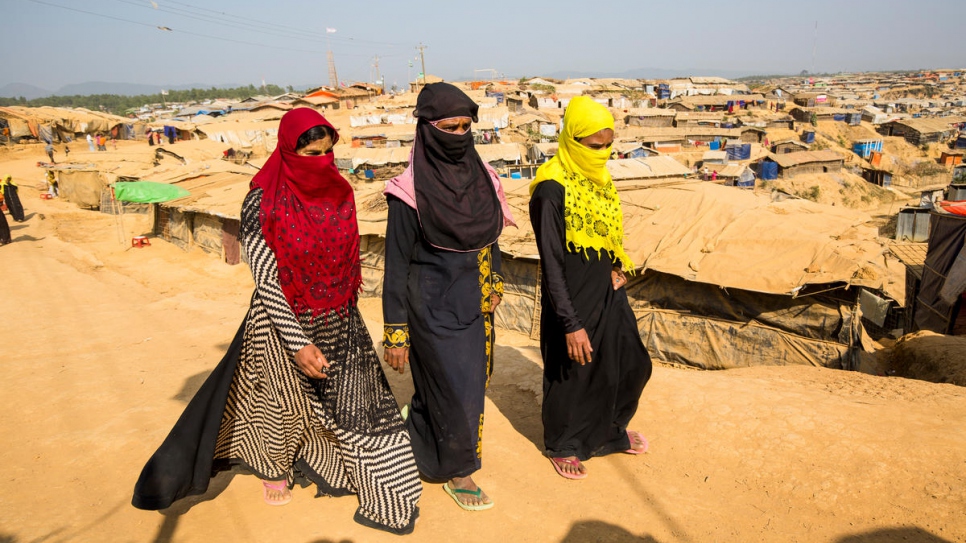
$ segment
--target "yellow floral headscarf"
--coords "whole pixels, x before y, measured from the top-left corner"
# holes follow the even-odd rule
[[[566,242],[586,254],[588,250],[606,251],[613,261],[619,261],[625,271],[633,272],[634,264],[623,248],[623,218],[619,196],[606,165],[611,149],[593,150],[575,141],[605,129],[614,129],[614,118],[607,109],[588,97],[578,96],[570,101],[565,112],[556,155],[537,170],[537,174],[530,186],[531,196],[539,183],[549,179],[555,180],[565,188],[564,212],[566,228]]]

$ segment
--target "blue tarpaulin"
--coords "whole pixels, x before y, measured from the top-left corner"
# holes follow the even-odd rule
[[[729,160],[746,160],[750,159],[751,151],[751,143],[744,143],[746,144],[734,145],[727,145],[726,150],[727,156]]]
[[[764,180],[773,180],[778,178],[778,164],[770,161],[766,161],[761,164],[759,175],[760,178]]]

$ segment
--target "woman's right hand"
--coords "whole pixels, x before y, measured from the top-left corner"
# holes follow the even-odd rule
[[[325,373],[322,373],[323,368],[329,368],[330,365],[320,350],[313,344],[309,344],[298,351],[295,355],[296,364],[305,375],[314,379],[320,379],[328,377]]]
[[[388,347],[384,349],[384,360],[388,365],[401,374],[404,374],[405,366],[409,361],[409,347]]]
[[[589,338],[585,329],[581,328],[580,330],[565,334],[568,354],[570,359],[582,365],[591,362],[591,354],[593,350]]]

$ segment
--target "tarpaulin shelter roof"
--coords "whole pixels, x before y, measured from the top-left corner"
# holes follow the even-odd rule
[[[607,162],[607,168],[615,181],[676,177],[682,177],[692,174],[691,170],[683,165],[673,158],[668,156],[647,157],[611,160]]]
[[[190,195],[167,202],[165,206],[188,211],[199,212],[221,217],[240,220],[241,206],[249,190],[249,186],[254,173],[239,173],[226,171],[214,173],[210,175],[198,175],[179,181],[172,185],[189,191]]]
[[[335,146],[334,151],[336,161],[340,168],[345,169],[345,165],[351,165],[351,168],[358,168],[363,165],[380,166],[391,164],[408,164],[412,148],[406,147],[382,148],[371,148],[361,147],[355,148],[347,146]]]
[[[894,268],[887,268],[883,256],[888,249],[878,240],[878,229],[866,224],[868,217],[857,211],[826,206],[802,199],[789,199],[773,203],[769,197],[701,181],[656,179],[618,184],[625,218],[625,248],[639,269],[651,269],[697,282],[770,294],[795,295],[806,285],[843,284],[863,286],[880,290],[893,299],[904,300],[904,277]],[[506,228],[500,239],[501,250],[517,258],[539,259],[528,213],[530,180],[504,180],[505,193],[519,228]],[[377,205],[366,216],[371,232],[384,235],[386,211]],[[383,198],[379,193],[368,198]],[[367,205],[360,200],[360,210]]]
[[[821,162],[844,161],[844,157],[836,152],[829,150],[821,150],[817,151],[805,151],[777,154],[769,154],[767,158],[779,164],[782,168],[786,168],[809,163]]]
[[[475,148],[482,160],[489,162],[501,160],[506,161],[518,161],[523,160],[525,153],[523,146],[517,143],[503,143],[501,144],[496,144],[476,145]]]

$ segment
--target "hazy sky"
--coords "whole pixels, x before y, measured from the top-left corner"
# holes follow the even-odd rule
[[[64,84],[98,81],[167,85],[202,83],[207,85],[272,83],[299,87],[328,83],[326,27],[338,30],[329,36],[340,80],[370,81],[375,54],[388,85],[403,85],[418,72],[416,45],[424,43],[427,72],[449,79],[472,78],[475,69],[491,68],[511,78],[558,72],[621,72],[640,68],[689,69],[696,75],[717,70],[746,74],[812,71],[816,21],[818,26],[814,68],[818,72],[960,67],[966,66],[966,2],[923,0],[701,1],[485,1],[273,0],[155,0],[156,9],[149,0],[0,0],[3,36],[0,48],[0,86],[17,81],[55,90]]]

